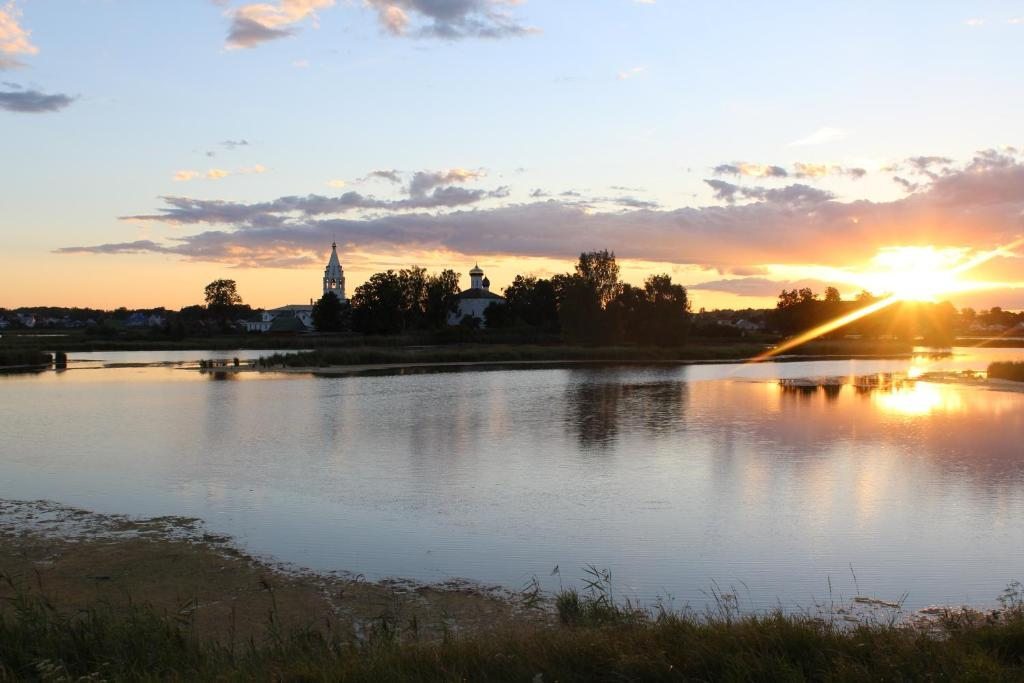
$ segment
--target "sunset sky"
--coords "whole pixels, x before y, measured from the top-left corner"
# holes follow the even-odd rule
[[[663,271],[689,287],[695,307],[770,307],[783,287],[836,285],[845,294],[891,288],[892,276],[955,267],[987,252],[991,258],[963,275],[949,297],[958,305],[1024,307],[1023,249],[989,253],[1024,236],[1024,2],[700,2],[688,0],[281,0],[263,3],[207,0],[0,0],[0,306],[178,307],[198,302],[207,281],[234,278],[247,304],[271,307],[315,298],[332,239],[337,240],[351,291],[372,272],[415,264],[465,272],[477,261],[500,290],[518,273],[544,275],[568,271],[580,250],[615,250],[628,282]]]

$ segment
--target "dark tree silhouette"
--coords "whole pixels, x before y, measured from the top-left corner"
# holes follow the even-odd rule
[[[341,302],[339,298],[331,292],[327,292],[314,304],[312,312],[313,324],[318,332],[340,332],[346,328],[346,320],[349,307],[347,303]]]

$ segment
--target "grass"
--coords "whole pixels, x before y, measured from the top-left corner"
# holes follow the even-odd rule
[[[1011,380],[1013,381],[1024,382],[1024,362],[993,362],[988,367],[987,373],[989,378]]]
[[[13,349],[6,349],[0,348],[0,367],[36,367],[48,365],[52,362],[53,358],[51,354],[33,350]]]
[[[563,593],[556,599],[561,625],[522,625],[475,634],[450,634],[436,641],[421,641],[413,630],[400,628],[383,618],[367,627],[360,638],[342,636],[329,629],[281,629],[270,612],[263,637],[250,639],[243,647],[230,647],[196,637],[186,612],[165,615],[139,603],[117,611],[101,604],[72,614],[62,613],[40,595],[18,592],[0,609],[0,680],[124,680],[543,681],[700,680],[753,681],[864,681],[887,680],[1014,681],[1024,679],[1024,614],[1017,585],[1005,610],[987,615],[945,614],[929,629],[886,624],[843,626],[828,619],[772,613],[754,616],[712,615],[702,617],[666,611],[650,612],[616,605],[602,589]]]
[[[276,354],[262,358],[262,367],[322,367],[356,365],[463,363],[475,362],[490,363],[525,362],[657,362],[741,360],[757,356],[769,346],[762,343],[727,341],[694,341],[684,346],[675,347],[539,345],[521,344],[464,344],[443,346],[401,347],[394,348],[374,346],[317,349],[307,352]],[[822,341],[805,344],[789,354],[799,356],[904,355],[913,348],[905,343],[850,340]]]

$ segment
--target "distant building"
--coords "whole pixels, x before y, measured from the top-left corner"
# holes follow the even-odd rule
[[[323,294],[325,295],[329,293],[333,294],[342,302],[347,301],[345,294],[345,280],[344,273],[337,254],[336,243],[332,241],[332,252],[325,270],[323,282]]]
[[[263,311],[252,319],[243,322],[246,331],[259,333],[274,332],[303,332],[313,330],[314,326],[312,316],[314,301],[311,299],[309,304],[293,304]],[[345,276],[337,252],[336,242],[331,244],[332,251],[324,273],[322,289],[324,295],[331,293],[343,302],[347,301],[345,294]]]
[[[470,288],[461,292],[458,296],[458,305],[455,311],[449,315],[448,324],[453,325],[459,325],[466,317],[477,318],[480,322],[481,326],[485,326],[484,312],[490,304],[506,305],[505,297],[489,292],[490,280],[486,278],[482,269],[476,264],[470,271]]]

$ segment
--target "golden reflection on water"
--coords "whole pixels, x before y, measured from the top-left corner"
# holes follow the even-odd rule
[[[876,406],[886,413],[903,416],[926,416],[936,412],[951,413],[963,413],[966,407],[962,390],[954,385],[917,381],[910,381],[894,384],[888,388],[872,392],[872,399]]]

